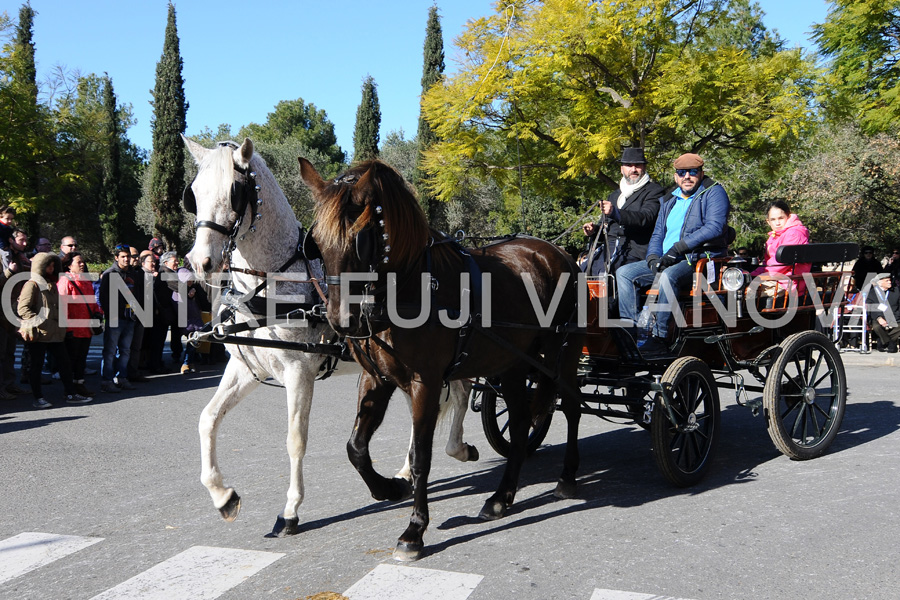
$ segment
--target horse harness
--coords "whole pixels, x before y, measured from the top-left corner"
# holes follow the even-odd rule
[[[346,352],[342,345],[286,342],[279,340],[267,340],[237,336],[234,334],[294,321],[306,321],[325,322],[324,306],[325,292],[316,278],[295,283],[313,283],[320,301],[315,303],[278,303],[287,311],[268,317],[238,323],[233,321],[236,313],[242,305],[254,316],[268,315],[268,298],[259,295],[267,288],[270,273],[253,269],[233,266],[231,262],[232,253],[237,246],[238,239],[243,240],[247,234],[256,232],[256,223],[263,217],[258,208],[264,204],[259,197],[260,187],[256,182],[256,172],[234,164],[235,177],[230,190],[230,202],[232,210],[237,215],[233,224],[228,226],[209,220],[195,220],[195,227],[211,229],[227,237],[222,252],[223,262],[229,271],[263,278],[263,282],[249,292],[241,293],[233,287],[227,288],[223,294],[223,302],[228,306],[197,333],[197,338],[210,337],[216,342],[307,351],[330,355],[340,355]],[[301,258],[306,262],[307,273],[311,272],[309,261],[304,254],[304,243],[307,238],[301,224],[298,228],[298,241],[291,256],[275,273],[283,273]],[[192,190],[193,181],[183,191],[183,202],[185,210],[196,215],[196,198]],[[238,238],[238,234],[249,207],[251,224],[247,233]],[[238,145],[232,141],[222,141],[217,146],[238,149]]]

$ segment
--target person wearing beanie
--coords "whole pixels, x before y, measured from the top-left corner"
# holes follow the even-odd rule
[[[616,274],[620,314],[621,318],[636,321],[639,310],[636,286],[652,283],[658,288],[656,319],[651,336],[639,351],[645,356],[666,355],[670,349],[667,339],[673,303],[677,302],[678,294],[692,284],[695,262],[701,255],[711,258],[727,255],[728,218],[730,211],[730,200],[724,188],[704,173],[704,160],[698,154],[686,153],[678,157],[673,163],[676,188],[662,199],[660,210],[648,247],[646,261],[623,265]]]

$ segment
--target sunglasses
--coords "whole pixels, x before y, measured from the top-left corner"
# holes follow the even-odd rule
[[[71,247],[73,248],[78,247],[78,244],[64,244],[61,246],[66,247]]]
[[[682,178],[688,175],[695,177],[700,173],[700,168],[693,168],[691,169],[676,169],[675,172],[677,176]]]

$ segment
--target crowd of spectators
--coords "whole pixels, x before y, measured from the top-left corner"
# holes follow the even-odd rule
[[[155,237],[144,251],[123,243],[112,249],[114,263],[98,275],[91,273],[74,234],[62,237],[55,253],[50,239],[38,238],[30,249],[28,235],[15,225],[16,210],[9,206],[0,206],[0,290],[3,300],[0,322],[0,400],[10,400],[31,391],[34,408],[48,408],[54,404],[45,398],[44,387],[59,379],[65,392],[56,400],[78,405],[93,401],[95,393],[85,377],[99,373],[88,367],[87,360],[93,336],[102,336],[99,391],[112,394],[136,388],[135,383],[147,381],[147,374],[192,373],[201,359],[195,347],[183,344],[182,335],[203,328],[203,313],[211,310],[209,298],[197,281],[186,259],[182,265],[175,251],[167,251],[161,241]],[[168,337],[172,363],[166,364],[163,357]],[[16,365],[17,346],[22,345],[20,364]]]

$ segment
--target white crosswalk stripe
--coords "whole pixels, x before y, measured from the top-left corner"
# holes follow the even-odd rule
[[[281,553],[201,546],[194,546],[93,597],[92,600],[168,600],[172,598],[190,598],[194,600],[213,600],[286,555]],[[483,580],[482,575],[381,563],[342,594],[351,600],[466,600]],[[100,542],[104,539],[33,532],[26,532],[0,541],[0,584],[40,568]],[[670,596],[595,588],[589,600],[687,600]]]
[[[353,600],[382,600],[387,597],[393,600],[424,600],[428,599],[453,600],[465,600],[484,577],[479,575],[383,564],[374,569],[347,590],[344,595]]]
[[[144,600],[169,600],[173,598],[190,598],[194,600],[208,600],[216,598],[282,557],[284,553],[278,553],[199,546],[195,546],[96,596],[91,600],[130,600],[138,597]]]
[[[687,600],[685,599],[680,599],[668,596],[620,591],[615,590],[599,589],[595,589],[590,600]]]
[[[0,584],[48,564],[99,542],[104,538],[94,538],[62,535],[34,532],[25,532],[4,540],[0,541]]]

